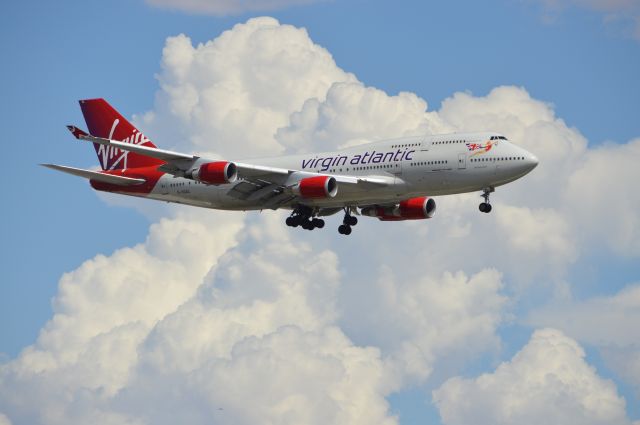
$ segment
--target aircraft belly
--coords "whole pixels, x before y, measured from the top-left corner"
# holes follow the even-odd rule
[[[220,189],[214,186],[199,184],[187,179],[177,178],[167,175],[165,175],[156,185],[152,191],[146,196],[149,198],[162,201],[196,206],[210,208],[217,208],[215,205],[219,203],[220,193]]]

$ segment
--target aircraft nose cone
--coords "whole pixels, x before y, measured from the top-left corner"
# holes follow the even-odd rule
[[[523,149],[519,152],[522,159],[517,165],[517,169],[521,173],[521,176],[530,172],[535,168],[536,168],[539,163],[539,159],[533,154]]]

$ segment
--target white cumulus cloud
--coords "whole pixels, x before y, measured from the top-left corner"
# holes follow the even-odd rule
[[[11,422],[7,416],[1,413],[0,414],[0,425],[11,425]]]
[[[605,241],[618,255],[636,257],[640,255],[640,196],[637,190],[636,183],[640,174],[637,164],[640,159],[640,139],[635,139],[624,145],[610,144],[590,150],[569,178],[564,195],[567,203],[573,207],[570,212],[570,216],[577,226],[589,229],[583,241],[586,245]]]
[[[391,391],[390,379],[378,348],[355,346],[336,325],[335,293],[340,282],[336,255],[326,250],[315,250],[307,243],[293,243],[286,228],[276,225],[277,215],[259,217],[238,236],[240,220],[229,214],[214,212],[212,218],[190,216],[164,220],[160,225],[154,225],[146,242],[134,249],[127,249],[91,260],[61,281],[61,291],[55,303],[55,314],[35,344],[0,369],[0,407],[19,423],[174,423],[188,417],[189,423],[254,423],[258,421],[286,423],[395,423],[384,397]],[[27,394],[39,400],[37,405],[27,402]]]
[[[623,346],[640,342],[636,331],[640,325],[640,284],[628,286],[615,295],[594,297],[583,301],[567,302],[543,307],[533,312],[528,319],[533,326],[551,326],[558,327],[575,338],[596,345],[604,345],[613,344]]]
[[[279,129],[276,138],[281,144],[293,150],[314,151],[333,149],[376,139],[380,140],[412,135],[433,134],[451,131],[453,127],[445,125],[435,112],[427,112],[427,102],[412,93],[404,92],[392,97],[377,88],[367,87],[356,81],[352,82],[337,82],[331,85],[326,95],[326,99],[311,98],[305,102],[301,110],[291,115],[289,125]]]
[[[251,19],[243,24],[238,24],[212,41],[196,46],[184,35],[168,38],[163,52],[162,71],[158,76],[161,88],[157,95],[156,108],[142,117],[143,124],[149,133],[161,135],[153,140],[174,144],[182,140],[181,148],[197,149],[200,153],[210,151],[227,156],[240,157],[244,155],[278,155],[285,149],[275,138],[277,129],[288,124],[290,114],[301,108],[308,99],[324,99],[330,86],[337,82],[355,81],[355,76],[338,68],[329,52],[312,41],[305,30],[288,25],[280,25],[274,18],[263,17]]]
[[[497,349],[500,343],[495,331],[502,322],[506,298],[500,292],[503,286],[500,274],[495,270],[484,270],[472,276],[467,276],[461,272],[435,277],[425,276],[414,280],[395,273],[388,265],[376,270],[378,277],[376,281],[364,280],[345,289],[342,299],[342,305],[345,311],[341,323],[351,333],[358,336],[359,341],[379,347],[389,357],[389,365],[396,373],[396,378],[411,382],[420,382],[430,375],[438,360],[469,359],[479,352]],[[365,299],[357,294],[367,293]]]
[[[527,345],[508,362],[503,363],[493,372],[469,379],[459,377],[451,378],[432,394],[444,424],[538,424],[542,423],[563,424],[609,424],[631,424],[625,413],[625,400],[619,396],[613,383],[600,377],[594,369],[586,363],[584,350],[575,341],[553,328],[535,331]]]
[[[640,326],[640,284],[633,284],[626,287],[616,294],[609,296],[598,296],[582,301],[567,301],[551,304],[533,311],[526,321],[535,326],[555,326],[572,337],[589,344],[599,347],[608,366],[617,373],[619,377],[634,386],[640,396],[640,339],[637,331]]]
[[[552,264],[561,267],[576,260],[577,254],[576,241],[570,237],[570,225],[564,216],[553,209],[541,209],[504,205],[496,210],[497,224],[503,231],[511,248],[508,252],[515,252],[519,255],[531,255],[536,256],[549,255]]]

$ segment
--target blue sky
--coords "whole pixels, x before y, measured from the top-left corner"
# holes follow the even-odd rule
[[[1,116],[7,162],[2,213],[2,268],[5,272],[0,287],[0,351],[5,359],[15,358],[23,348],[33,343],[52,314],[51,301],[56,294],[60,277],[99,253],[108,255],[119,248],[145,241],[151,219],[132,208],[108,205],[80,180],[57,175],[35,164],[49,162],[86,167],[96,164],[93,150],[72,140],[64,125],[84,124],[77,102],[78,98],[105,97],[127,117],[153,109],[158,86],[157,78],[165,39],[184,32],[195,43],[205,42],[253,16],[274,16],[280,23],[306,28],[312,40],[329,51],[338,66],[364,83],[394,95],[402,91],[414,92],[428,102],[430,110],[439,109],[442,101],[458,91],[484,97],[496,86],[511,85],[525,88],[533,98],[552,104],[557,116],[584,135],[592,148],[608,144],[622,144],[640,135],[640,41],[630,36],[626,21],[607,23],[606,13],[567,5],[550,23],[545,8],[533,1],[446,2],[337,0],[264,12],[248,12],[231,16],[216,16],[156,8],[141,1],[4,2],[0,8],[0,43],[3,60],[0,68]],[[640,281],[640,270],[636,256],[588,251],[564,277],[567,281],[584,283],[571,286],[575,300],[613,295],[628,284]],[[436,407],[421,403],[429,397],[420,386],[391,396],[392,408],[406,424],[439,421]],[[615,379],[619,393],[627,399],[627,413],[630,419],[640,420],[640,412],[633,386],[619,380],[586,341],[589,359],[602,377]],[[527,342],[532,329],[516,324],[502,328],[504,350],[499,359],[507,360]],[[465,367],[469,377],[489,369],[497,359],[480,356]],[[545,298],[548,289],[528,295]]]

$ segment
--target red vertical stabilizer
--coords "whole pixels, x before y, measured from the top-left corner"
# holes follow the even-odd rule
[[[154,148],[157,147],[107,102],[102,98],[88,99],[79,101],[90,135]],[[112,146],[107,146],[93,143],[103,170],[111,170],[146,167],[164,164],[161,160],[118,149]]]

